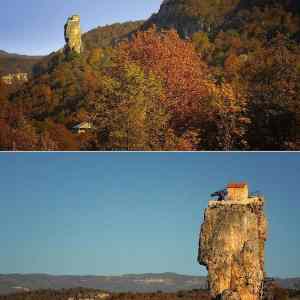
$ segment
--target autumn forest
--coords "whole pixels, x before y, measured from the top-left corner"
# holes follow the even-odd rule
[[[238,1],[223,1],[223,7],[215,7],[208,1],[203,0],[204,6],[198,11],[190,6],[180,8],[180,13],[185,14],[185,19],[178,16],[180,31],[176,25],[165,26],[155,22],[131,22],[98,28],[83,35],[84,50],[81,54],[58,51],[40,60],[33,67],[30,80],[26,83],[9,86],[0,81],[0,150],[102,150],[107,151],[130,150],[162,151],[175,150],[189,151],[216,150],[300,150],[300,24],[299,7],[289,6],[287,1],[277,4],[272,1],[253,1],[253,5],[236,7]],[[188,15],[193,21],[198,17],[204,29],[183,35]],[[90,122],[93,126],[84,133],[74,132],[74,126],[83,122]],[[197,1],[185,1],[191,3],[197,7]],[[196,15],[189,16],[189,9]],[[176,1],[184,5],[184,1]]]

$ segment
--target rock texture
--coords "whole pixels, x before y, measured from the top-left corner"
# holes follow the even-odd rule
[[[65,48],[67,52],[75,52],[79,54],[82,52],[82,42],[81,35],[80,20],[80,16],[76,15],[74,15],[69,18],[68,19],[66,24],[65,25],[65,31],[64,35],[65,35],[66,46]]]
[[[267,221],[263,211],[264,203],[264,199],[260,197],[252,197],[241,201],[237,199],[226,199],[223,201],[210,201],[209,206],[205,211],[204,223],[202,224],[200,236],[198,261],[202,265],[206,266],[208,270],[208,280],[211,293],[214,298],[237,300],[256,300],[261,298],[263,290],[264,270],[264,246],[267,235]]]

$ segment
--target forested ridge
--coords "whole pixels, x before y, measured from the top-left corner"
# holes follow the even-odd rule
[[[184,38],[174,29],[161,27],[159,22],[148,23],[140,32],[141,22],[129,24],[130,30],[123,30],[121,25],[115,26],[119,34],[114,34],[109,26],[107,34],[98,35],[96,30],[88,37],[84,37],[86,46],[83,54],[79,55],[60,52],[54,54],[36,67],[34,78],[16,91],[10,91],[6,85],[0,83],[0,99],[2,108],[0,112],[0,148],[4,150],[220,150],[300,150],[300,57],[299,34],[300,30],[299,5],[294,1],[259,1],[173,0],[179,13],[193,18],[201,15],[200,20],[214,25],[208,30],[197,31]],[[83,134],[76,134],[71,131],[73,125],[89,120],[93,125],[93,130]],[[126,39],[131,30],[135,31]],[[149,19],[157,20],[157,16]]]

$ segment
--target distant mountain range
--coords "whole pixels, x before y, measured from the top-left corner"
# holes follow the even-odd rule
[[[23,291],[28,291],[40,289],[53,289],[72,288],[79,287],[101,289],[116,292],[154,292],[159,290],[165,292],[175,292],[179,290],[206,289],[207,287],[207,281],[206,277],[200,276],[196,276],[182,275],[174,273],[170,273],[154,274],[149,273],[145,274],[131,274],[119,276],[70,276],[68,275],[54,276],[46,274],[18,274],[0,275],[0,294],[8,294]],[[283,288],[300,289],[300,278],[291,278],[287,279],[278,279],[276,280]]]
[[[7,51],[0,50],[0,76],[5,75],[9,73],[16,73],[20,72],[31,73],[33,66],[44,57],[42,56],[32,56],[15,54],[6,52]]]

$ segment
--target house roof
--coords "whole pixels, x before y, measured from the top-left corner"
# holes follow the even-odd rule
[[[227,188],[243,188],[248,185],[246,184],[248,183],[242,182],[243,183],[238,183],[232,182],[234,183],[229,183],[227,186]]]
[[[89,122],[83,122],[73,127],[73,129],[90,129],[92,128],[92,124]]]

